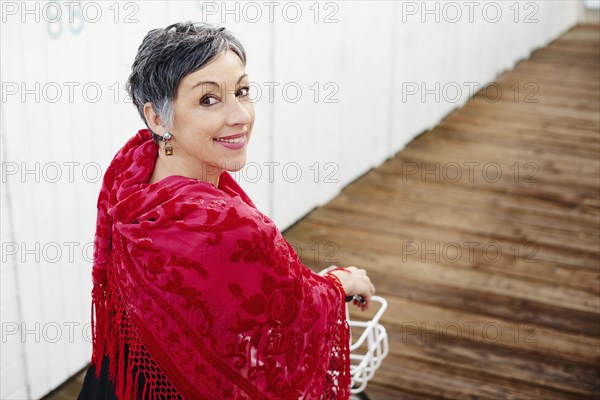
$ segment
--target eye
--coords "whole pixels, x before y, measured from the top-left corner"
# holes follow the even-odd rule
[[[236,94],[237,96],[241,97],[245,97],[249,96],[250,93],[249,92],[250,89],[249,86],[243,86],[245,87],[241,87]]]
[[[210,95],[204,95],[200,100],[200,104],[204,106],[211,106],[217,103],[219,101],[214,96]]]

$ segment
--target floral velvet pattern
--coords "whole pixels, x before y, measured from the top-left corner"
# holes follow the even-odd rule
[[[319,276],[304,266],[272,221],[258,210],[241,188],[226,171],[221,175],[219,186],[181,176],[171,176],[152,184],[148,183],[159,150],[147,130],[141,130],[117,153],[105,175],[99,198],[93,272],[93,313],[94,333],[92,363],[98,367],[106,355],[111,361],[109,375],[120,399],[144,397],[198,399],[345,399],[349,397],[349,332],[345,317],[344,292],[336,278]],[[139,393],[138,381],[140,374],[145,378],[143,393]],[[122,350],[125,343],[131,349],[126,356]]]

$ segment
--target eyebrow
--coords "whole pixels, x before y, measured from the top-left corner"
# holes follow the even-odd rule
[[[211,84],[217,86],[221,87],[220,86],[217,82],[213,81],[199,81],[201,82],[197,82],[192,88],[193,89],[201,85]],[[236,83],[238,85],[243,78],[249,76],[245,73],[239,77]]]

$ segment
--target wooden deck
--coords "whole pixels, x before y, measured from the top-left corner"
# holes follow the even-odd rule
[[[495,95],[492,89],[445,119],[439,126],[416,139],[395,157],[350,185],[334,201],[316,210],[284,233],[288,240],[303,249],[302,260],[317,271],[332,263],[367,267],[380,295],[388,299],[390,307],[383,320],[390,337],[390,354],[366,391],[371,399],[487,398],[492,399],[591,399],[600,396],[600,34],[598,25],[580,25],[497,80],[503,92],[498,102],[490,102]],[[47,399],[73,399],[81,386],[81,374]]]
[[[600,397],[600,35],[598,25],[580,25],[497,80],[502,89],[502,98],[493,103],[496,93],[491,89],[484,98],[481,93],[463,108],[451,114],[434,129],[417,138],[391,160],[357,180],[326,206],[317,209],[285,233],[286,238],[302,250],[321,248],[321,254],[304,250],[302,260],[317,271],[332,263],[367,267],[380,295],[387,299],[390,306],[383,321],[389,333],[390,355],[366,391],[371,399],[489,398],[494,399],[588,399]]]

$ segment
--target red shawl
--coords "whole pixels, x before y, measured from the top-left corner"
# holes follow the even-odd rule
[[[171,176],[153,184],[148,183],[159,151],[148,130],[140,130],[117,154],[106,172],[98,201],[98,213],[93,272],[93,363],[99,372],[105,355],[110,361],[109,375],[119,399],[141,398],[234,399],[348,399],[350,386],[349,365],[349,331],[345,317],[344,292],[336,278],[319,276],[305,267],[271,220],[260,212],[240,187],[226,171],[221,175],[218,188],[207,182],[181,176]]]

